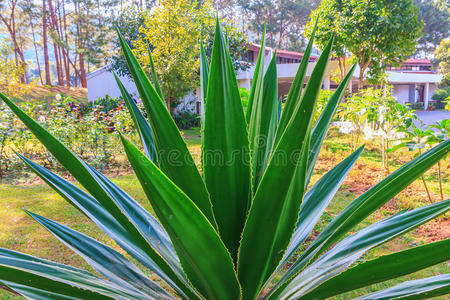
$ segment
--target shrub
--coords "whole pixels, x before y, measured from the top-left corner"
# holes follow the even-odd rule
[[[81,160],[2,94],[2,99],[87,191],[83,190],[21,155],[21,159],[59,193],[85,214],[118,244],[131,257],[156,274],[170,288],[170,293],[148,277],[129,260],[115,250],[68,227],[33,213],[28,214],[88,262],[102,276],[5,249],[0,249],[0,282],[19,293],[31,298],[122,299],[159,299],[174,298],[173,294],[185,299],[249,299],[324,298],[407,274],[450,259],[450,239],[383,256],[348,269],[368,250],[400,235],[450,210],[450,200],[442,201],[410,211],[404,211],[370,225],[347,236],[358,224],[397,194],[450,151],[450,141],[444,142],[406,164],[357,198],[334,219],[297,258],[292,257],[305,241],[362,151],[362,147],[341,162],[308,189],[309,181],[325,134],[354,69],[350,71],[330,99],[316,123],[312,122],[316,101],[332,48],[332,38],[322,53],[304,91],[302,87],[312,45],[311,38],[280,118],[278,112],[276,61],[273,57],[264,76],[264,50],[259,56],[254,75],[248,109],[245,115],[223,32],[217,24],[209,77],[201,81],[207,92],[202,140],[202,176],[196,167],[183,139],[161,97],[140,67],[125,40],[120,39],[124,54],[149,116],[149,124],[118,80],[125,101],[140,135],[145,151],[141,152],[125,137],[121,136],[125,152],[158,218],[154,217],[127,194],[98,171]],[[448,292],[449,275],[439,275],[398,285],[366,296],[361,299],[435,296]],[[265,49],[264,38],[261,49]]]
[[[431,98],[434,100],[439,101],[445,100],[446,98],[450,96],[450,88],[444,88],[440,89],[437,89],[434,93]]]
[[[176,124],[180,129],[188,129],[192,127],[199,127],[200,125],[200,116],[197,114],[193,112],[188,109],[184,109],[176,112],[173,117]]]

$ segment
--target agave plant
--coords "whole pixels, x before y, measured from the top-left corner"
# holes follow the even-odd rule
[[[334,93],[317,122],[312,122],[317,98],[333,43],[332,38],[317,62],[304,90],[303,86],[313,40],[308,45],[281,115],[277,94],[277,75],[275,54],[264,73],[264,49],[260,52],[255,69],[247,112],[243,111],[236,78],[225,39],[217,21],[213,51],[210,66],[201,48],[201,85],[205,111],[202,123],[202,173],[198,170],[181,135],[164,104],[164,98],[154,71],[149,79],[139,65],[127,43],[119,33],[122,50],[149,117],[147,122],[120,81],[116,78],[142,141],[144,153],[122,136],[124,150],[155,212],[156,218],[106,177],[80,159],[3,95],[2,99],[85,189],[81,189],[20,154],[20,158],[50,186],[97,225],[127,253],[127,257],[110,247],[56,222],[30,212],[26,212],[68,247],[84,258],[99,274],[0,248],[0,283],[26,297],[40,299],[164,299],[172,298],[193,299],[312,299],[329,297],[404,275],[450,259],[450,239],[406,250],[354,265],[366,251],[396,237],[448,211],[450,207],[449,200],[393,215],[349,235],[351,230],[443,157],[450,149],[450,141],[445,141],[406,164],[353,201],[315,238],[303,252],[299,250],[363,150],[359,148],[309,188],[309,183],[317,157],[331,120],[351,77],[353,68]],[[362,297],[362,299],[381,299],[414,296],[419,298],[444,294],[450,291],[450,275],[446,274],[408,282]],[[157,283],[148,276],[150,271],[161,279]]]

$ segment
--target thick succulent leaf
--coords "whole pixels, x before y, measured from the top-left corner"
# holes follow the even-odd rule
[[[72,205],[78,209],[90,219],[120,246],[143,265],[151,270],[172,286],[176,286],[144,251],[136,246],[136,241],[95,199],[85,192],[71,183],[19,154],[17,155],[41,178]],[[182,275],[181,268],[169,237],[166,232],[156,219],[150,214],[141,208],[135,209],[136,215],[136,220],[141,219],[141,228],[145,230],[145,235],[153,247],[157,252],[153,256],[158,258],[158,254],[162,256],[167,263],[169,263],[174,270],[179,270],[180,276]]]
[[[300,102],[306,74],[313,44],[317,25],[317,20],[316,24],[304,53],[298,69],[293,82],[290,88],[286,101],[279,123],[278,129],[276,135],[276,143],[279,141],[282,135],[293,115]]]
[[[21,293],[21,287],[26,286],[43,292],[48,291],[60,295],[72,297],[79,299],[142,299],[143,295],[139,293],[134,293],[125,291],[120,287],[97,276],[83,270],[55,263],[31,256],[6,249],[0,248],[0,282],[8,286],[17,292]],[[144,298],[150,299],[153,297],[145,297]]]
[[[205,109],[205,122],[202,154],[203,168],[203,174],[211,199],[216,220],[221,238],[235,261],[240,237],[250,203],[251,190],[249,162],[250,158],[247,128],[239,92],[235,73],[222,31],[217,20],[216,22],[216,30],[213,48]]]
[[[445,261],[450,260],[450,238],[442,241],[436,242],[380,257],[360,264],[350,269],[327,281],[311,292],[298,299],[324,299],[330,297],[349,291],[355,290],[362,287],[392,279],[409,274]]]
[[[252,113],[255,108],[258,104],[254,104],[261,102],[263,95],[264,76],[265,66],[264,68],[265,58],[265,50],[266,46],[265,39],[266,29],[266,25],[264,25],[260,49],[254,71],[252,83],[248,100],[248,106],[246,114],[246,119],[248,124],[252,123],[251,119],[254,118],[253,113]]]
[[[112,282],[114,282],[124,290],[128,291],[145,296],[151,295],[157,297],[170,298],[170,295],[161,287],[149,279],[134,265],[121,254],[113,249],[87,236],[69,228],[46,218],[27,211],[29,215],[56,237],[65,245],[78,254],[98,272]]]
[[[201,92],[201,96],[204,106],[204,101],[206,101],[207,90],[208,86],[209,72],[209,65],[205,50],[202,42],[200,45],[200,78]]]
[[[264,77],[262,97],[254,99],[252,113],[248,127],[249,129],[249,134],[251,155],[252,177],[253,183],[252,181],[253,190],[255,191],[267,165],[273,145],[278,122],[278,89],[276,59],[276,51],[275,51]]]
[[[171,238],[183,268],[194,287],[207,299],[240,299],[240,289],[230,255],[214,228],[194,203],[163,173],[130,142],[122,138],[126,154],[135,172],[159,219]]]
[[[156,264],[164,273],[168,277],[176,284],[172,287],[181,289],[187,296],[194,295],[186,285],[182,283],[178,277],[162,258],[158,255],[145,238],[145,232],[148,230],[141,230],[134,221],[136,212],[132,210],[127,212],[126,207],[131,206],[135,208],[140,206],[130,197],[125,199],[120,197],[117,189],[110,190],[103,177],[97,172],[81,160],[57,139],[20,109],[11,101],[7,97],[0,93],[0,97],[32,132],[57,159],[86,189],[101,205],[106,210],[110,213],[113,217],[127,232],[135,240],[136,246],[153,259]]]
[[[183,138],[163,101],[150,82],[127,43],[119,32],[119,38],[124,56],[141,98],[146,109],[158,152],[158,158],[159,166],[164,173],[185,193],[190,197],[213,225],[215,225],[211,204],[205,184],[198,170]]]
[[[295,252],[299,248],[309,235],[322,214],[330,202],[333,198],[352,167],[362,152],[364,147],[362,146],[318,180],[310,190],[306,193],[301,207],[296,229],[290,243],[282,262],[278,268],[279,269],[285,266],[285,265]]]
[[[118,76],[114,73],[115,78],[128,109],[133,121],[136,128],[139,134],[141,141],[143,145],[145,154],[157,165],[157,151],[154,142],[153,137],[149,123],[147,121],[128,92],[123,85]]]
[[[308,185],[314,169],[316,161],[318,157],[322,144],[324,140],[330,124],[335,113],[348,86],[351,81],[353,73],[357,65],[356,63],[355,63],[338,87],[331,97],[315,125],[312,131],[311,138],[311,147],[309,155],[307,175],[307,185]]]
[[[91,170],[97,177],[98,181],[114,195],[115,199],[120,202],[125,211],[132,217],[134,222],[139,228],[146,239],[157,251],[172,268],[176,270],[178,275],[181,276],[181,271],[178,259],[174,250],[173,245],[167,233],[156,218],[154,217],[129,195],[104,175],[91,166],[89,166]]]
[[[209,75],[209,66],[205,50],[202,42],[200,45],[200,81],[201,103],[201,119],[202,131],[203,133],[204,123],[205,109],[205,105],[207,90]],[[202,136],[202,141],[203,139],[203,134]],[[202,164],[202,168],[203,170],[203,166]]]
[[[274,271],[281,260],[288,245],[295,228],[301,203],[304,195],[305,185],[306,166],[309,149],[309,140],[316,101],[331,51],[332,40],[324,50],[312,74],[305,91],[303,100],[297,108],[282,137],[274,150],[267,168],[256,191],[244,230],[239,251],[238,276],[243,288],[243,299],[254,299]]]
[[[359,300],[378,300],[401,299],[427,299],[443,295],[448,295],[450,292],[450,274],[444,274],[435,276],[401,283],[391,288],[372,293],[368,295],[357,298]]]
[[[283,290],[277,298],[285,299],[293,297],[297,298],[311,291],[327,280],[339,274],[347,268],[359,258],[368,250],[376,246],[386,242],[450,210],[450,200],[446,200],[407,212],[402,212],[375,223],[346,238],[339,243],[296,276]]]
[[[283,282],[297,273],[313,258],[328,248],[351,229],[405,188],[428,169],[436,163],[450,151],[450,140],[447,140],[419,156],[413,160],[401,167],[355,200],[340,213],[319,235],[310,246],[295,263],[291,265],[289,269],[280,281]]]
[[[164,99],[164,96],[160,86],[156,71],[155,69],[151,51],[150,47],[149,46],[147,47],[148,51],[149,59],[151,71],[153,85],[156,91],[161,99]]]

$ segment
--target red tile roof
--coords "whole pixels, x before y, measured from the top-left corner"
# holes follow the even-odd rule
[[[431,61],[428,59],[407,59],[407,60],[402,63],[404,64],[431,64]]]
[[[303,53],[285,50],[281,50],[277,49],[277,57],[291,58],[296,59],[300,59],[302,58],[304,54]],[[251,44],[249,48],[250,48],[250,50],[255,52],[259,52],[261,46],[256,44]],[[310,61],[312,60],[316,60],[317,58],[316,56],[312,55],[310,57]],[[266,47],[266,54],[270,51],[273,49],[269,47]]]

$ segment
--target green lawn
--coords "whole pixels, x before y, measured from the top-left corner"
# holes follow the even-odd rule
[[[118,247],[109,239],[82,214],[45,185],[39,183],[31,185],[20,185],[0,184],[1,203],[0,208],[0,246],[86,269],[93,271],[84,261],[31,219],[23,210],[27,210],[50,218],[112,246]],[[344,183],[343,187],[331,204],[315,229],[319,231],[340,211],[362,191],[361,184],[366,184],[366,188],[383,177],[379,170],[379,156],[374,145],[369,145],[368,149]],[[421,182],[417,181],[408,189],[416,192],[412,193],[404,192],[396,198],[394,203],[384,207],[367,219],[364,225],[371,223],[402,208],[410,206],[415,207],[427,204],[426,200],[422,199],[423,191]],[[317,173],[312,180],[317,180],[323,173],[349,153],[349,146],[336,138],[331,138],[325,146],[318,162]],[[378,256],[421,244],[428,241],[428,237],[421,236],[419,232],[413,231],[373,250],[366,255],[365,259],[370,259]],[[397,280],[371,286],[362,290],[342,295],[337,299],[350,299],[362,292],[372,291],[389,286],[402,281],[438,274],[446,273],[450,271],[448,263],[443,263],[408,276],[403,277]],[[116,183],[147,208],[151,210],[135,176],[130,174],[112,178]],[[198,128],[184,131],[184,135],[197,163],[200,161],[200,134]],[[433,195],[437,197],[437,186],[434,171],[430,171],[427,176]],[[13,295],[0,291],[0,299],[15,299]],[[402,163],[402,159],[409,160],[402,158],[392,162],[392,170]],[[449,192],[448,175],[444,180],[444,188]],[[450,222],[443,222],[446,227]],[[448,168],[448,162],[444,165]]]

